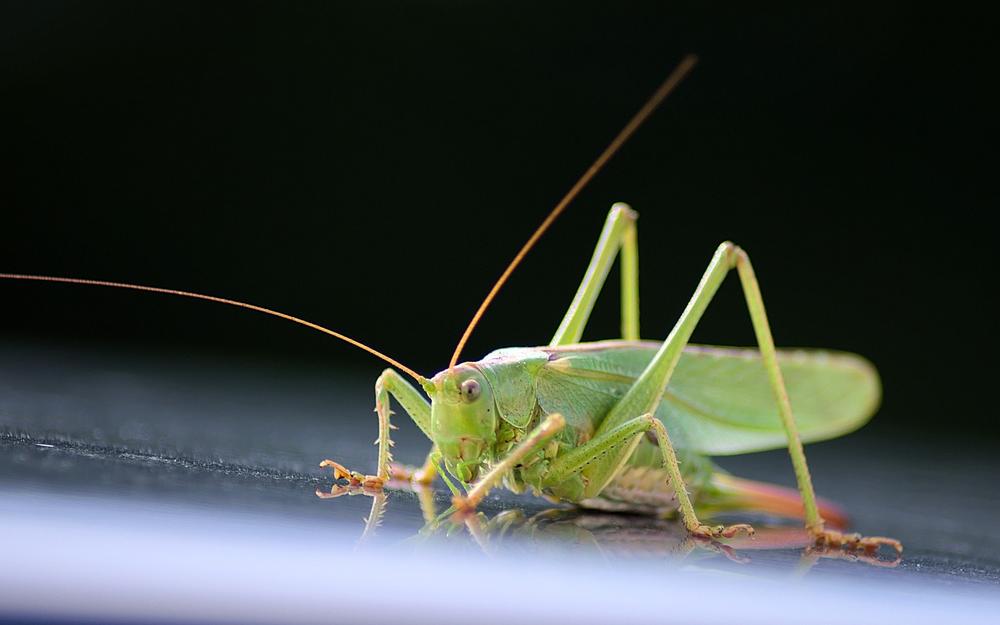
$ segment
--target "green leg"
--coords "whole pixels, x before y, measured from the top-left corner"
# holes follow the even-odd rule
[[[729,269],[728,251],[733,244],[719,246],[693,296],[670,334],[638,379],[603,420],[595,433],[595,437],[614,430],[637,415],[654,414],[681,354],[694,328]],[[587,485],[584,495],[587,498],[597,496],[618,473],[639,442],[639,436],[634,436],[628,443],[610,453],[599,461],[589,465],[582,473]]]
[[[431,449],[425,459],[424,463],[419,467],[397,464],[390,464],[392,478],[397,480],[408,481],[416,484],[425,485],[430,485],[434,480],[437,473],[436,462],[438,461],[439,453],[435,444]]]
[[[455,507],[461,511],[473,510],[478,504],[506,473],[515,467],[526,456],[535,451],[547,443],[549,439],[565,427],[565,419],[559,414],[550,414],[501,461],[492,467],[468,492],[466,496],[455,496],[454,501]]]
[[[393,369],[386,369],[378,378],[375,385],[376,412],[379,420],[379,435],[375,442],[379,449],[376,475],[366,475],[346,469],[343,465],[329,459],[322,462],[319,466],[332,468],[335,479],[346,479],[353,484],[371,488],[381,488],[392,475],[391,470],[392,457],[390,432],[393,427],[390,422],[390,396],[395,399],[423,432],[430,438],[431,407],[429,403],[414,386]],[[436,449],[432,448],[424,467],[418,470],[408,471],[405,467],[397,472],[409,474],[423,483],[429,483],[433,478],[434,470],[431,457]]]
[[[656,437],[671,483],[675,485],[675,494],[678,499],[679,509],[686,528],[693,534],[700,537],[731,537],[740,531],[744,531],[751,535],[755,534],[753,528],[747,524],[738,524],[730,526],[708,526],[701,523],[696,516],[692,503],[686,489],[674,448],[662,421],[651,416],[647,415],[650,420],[651,427]]]
[[[819,513],[815,495],[802,443],[798,431],[781,371],[777,361],[776,350],[764,307],[758,283],[748,256],[743,250],[730,244],[730,265],[735,264],[742,286],[764,365],[779,408],[779,412],[788,442],[788,447],[799,490],[803,500],[806,527],[809,531],[822,533],[825,523]]]
[[[612,430],[630,419],[631,415],[655,412],[684,348],[688,343],[694,329],[723,280],[731,269],[736,268],[739,275],[748,306],[751,319],[788,441],[788,446],[805,512],[806,527],[817,540],[823,542],[836,542],[842,540],[842,535],[824,530],[823,520],[820,515],[804,452],[777,359],[776,352],[758,284],[748,257],[744,251],[730,242],[724,242],[716,251],[693,296],[669,336],[636,382],[609,413],[595,435],[599,435],[605,430]],[[601,489],[614,477],[638,441],[637,437],[617,457],[595,465],[595,470],[587,477]],[[894,540],[877,538],[867,540],[876,547],[880,544],[899,545]]]
[[[550,466],[545,479],[547,485],[554,486],[579,473],[584,472],[588,466],[602,465],[619,450],[630,447],[630,443],[646,432],[652,430],[656,436],[663,459],[663,465],[673,485],[682,519],[687,529],[696,536],[705,538],[722,537],[731,537],[742,530],[752,535],[753,530],[749,525],[741,524],[730,526],[708,526],[699,522],[690,498],[686,490],[677,457],[664,425],[650,413],[629,420],[609,430],[602,430],[590,441],[557,457]]]
[[[647,415],[633,418],[613,428],[601,429],[592,439],[581,445],[558,455],[550,465],[544,479],[544,486],[556,486],[585,470],[590,466],[600,463],[627,443],[650,429],[650,418]]]
[[[621,278],[622,337],[627,340],[639,340],[638,263],[636,224],[637,214],[624,203],[616,203],[609,212],[588,268],[571,304],[551,341],[550,346],[566,345],[579,342],[595,302],[604,284],[616,256],[621,250]]]

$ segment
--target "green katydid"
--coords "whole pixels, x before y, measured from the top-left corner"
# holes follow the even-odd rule
[[[377,470],[373,476],[354,472],[329,459],[320,464],[354,485],[379,490],[394,476],[428,483],[439,473],[453,491],[456,509],[470,512],[497,485],[587,507],[678,513],[686,529],[697,538],[731,537],[740,532],[754,533],[750,525],[710,526],[701,522],[695,508],[735,502],[791,516],[802,516],[816,543],[875,552],[883,544],[902,551],[900,543],[890,538],[847,535],[826,528],[812,485],[802,443],[832,438],[860,427],[873,413],[881,396],[877,371],[860,356],[817,350],[780,351],[775,348],[756,277],[746,252],[728,241],[717,248],[687,307],[664,342],[642,341],[639,336],[637,214],[622,203],[612,207],[576,295],[548,346],[500,349],[478,361],[458,363],[461,352],[474,327],[511,273],[566,206],[694,66],[694,57],[686,57],[541,224],[494,285],[466,329],[446,369],[428,379],[373,348],[340,333],[275,310],[228,299],[177,290],[102,281],[0,273],[0,277],[118,287],[191,297],[251,309],[305,325],[355,345],[393,365],[376,380],[375,391],[379,428]],[[724,278],[734,268],[739,276],[758,343],[758,350],[688,345],[691,334]],[[785,446],[789,449],[801,500],[775,494],[769,487],[730,476],[711,463],[710,456],[753,452]],[[593,305],[617,256],[621,256],[621,339],[592,343],[579,343]],[[393,470],[390,451],[390,397],[401,406],[433,444],[425,464],[418,469]],[[426,398],[397,371],[413,377]],[[448,474],[467,489],[463,495],[452,485]]]

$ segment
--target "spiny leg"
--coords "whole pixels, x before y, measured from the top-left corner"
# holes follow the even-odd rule
[[[369,488],[382,488],[392,475],[390,469],[392,460],[390,430],[395,428],[390,424],[390,396],[396,399],[404,410],[424,433],[430,439],[430,405],[415,387],[394,370],[386,368],[375,383],[375,411],[378,415],[379,433],[375,443],[379,448],[376,475],[367,475],[349,470],[341,464],[329,459],[322,461],[319,466],[332,468],[334,479],[346,479],[351,485]],[[429,481],[433,479],[433,474],[428,475],[422,468],[417,473],[421,480]]]
[[[387,500],[387,495],[383,490],[372,494],[372,505],[368,517],[364,518],[365,525],[362,534],[355,547],[359,546],[373,536],[376,530],[381,524],[383,520],[385,512]]]
[[[806,528],[820,545],[825,544],[835,548],[843,546],[851,551],[859,549],[871,553],[877,551],[881,545],[889,546],[901,554],[902,546],[898,540],[884,537],[863,537],[858,534],[843,534],[838,531],[825,529],[823,519],[819,512],[815,494],[802,443],[798,432],[784,380],[777,359],[777,354],[757,280],[748,256],[744,250],[728,242],[720,247],[729,260],[730,267],[735,266],[739,276],[762,357],[779,408],[779,412],[788,441],[788,448],[805,512]]]
[[[553,461],[545,478],[546,483],[554,486],[583,471],[589,466],[607,464],[608,459],[612,457],[615,451],[630,447],[630,443],[651,429],[657,438],[666,470],[677,499],[679,509],[686,529],[698,538],[732,537],[741,531],[753,535],[753,528],[745,523],[731,526],[708,526],[699,521],[685,486],[675,451],[663,424],[650,413],[626,421],[611,430],[601,430],[590,441],[559,456]]]
[[[806,527],[819,544],[843,540],[843,534],[825,531],[819,512],[804,453],[777,360],[776,352],[764,309],[758,285],[747,255],[731,242],[725,242],[717,249],[693,296],[668,337],[635,383],[602,421],[597,433],[616,428],[634,415],[654,412],[659,403],[682,353],[702,315],[729,271],[735,267],[740,277],[764,363],[778,406],[805,511]],[[622,449],[615,459],[593,465],[586,476],[590,481],[588,496],[595,496],[607,485],[634,448],[636,441]],[[883,544],[901,550],[901,545],[892,539],[872,538],[864,543],[875,548]]]
[[[344,485],[334,484],[328,493],[316,488],[315,494],[322,499],[332,499],[344,496],[365,495],[372,498],[371,509],[368,516],[364,519],[364,529],[355,546],[359,546],[374,534],[377,528],[381,525],[387,502],[387,494],[380,488],[369,488],[358,485]]]
[[[700,522],[695,513],[694,508],[686,489],[674,448],[665,427],[661,421],[651,415],[646,415],[650,420],[650,425],[657,439],[659,448],[663,457],[664,464],[678,500],[679,508],[685,526],[693,535],[703,538],[715,538],[722,537],[731,538],[741,531],[750,535],[754,535],[754,529],[748,524],[737,524],[729,526],[709,526]]]
[[[624,203],[616,203],[610,210],[584,277],[559,327],[550,342],[550,346],[566,345],[579,342],[593,307],[616,257],[620,253],[621,283],[621,315],[622,337],[627,340],[639,340],[638,265],[637,232],[636,225],[637,213]]]
[[[559,414],[550,414],[501,461],[492,467],[489,472],[482,476],[468,492],[466,496],[459,495],[454,497],[453,502],[458,512],[468,512],[474,510],[477,505],[505,474],[512,469],[525,457],[547,443],[549,439],[565,427],[565,419]]]

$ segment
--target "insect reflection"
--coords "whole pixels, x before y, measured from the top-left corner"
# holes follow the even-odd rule
[[[424,523],[409,543],[457,546],[472,546],[486,554],[550,551],[561,553],[591,553],[607,559],[655,559],[687,564],[717,559],[741,565],[753,562],[751,554],[790,550],[800,551],[790,573],[794,576],[803,576],[822,559],[853,561],[877,567],[894,568],[901,562],[901,555],[891,559],[881,558],[875,553],[827,545],[815,545],[805,530],[795,526],[759,524],[755,537],[739,536],[728,539],[708,539],[692,536],[676,519],[584,510],[577,508],[551,508],[531,513],[519,508],[504,509],[489,516],[486,512],[462,513],[451,507],[439,511],[433,489],[403,482],[392,484],[399,489],[410,490],[417,496]],[[323,500],[358,495],[371,496],[372,506],[358,541],[360,547],[372,538],[388,512],[390,493],[385,490],[335,484],[327,491],[318,488],[315,495]]]

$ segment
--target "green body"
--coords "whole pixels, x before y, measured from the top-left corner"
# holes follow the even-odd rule
[[[636,213],[621,203],[610,211],[581,284],[548,347],[500,349],[480,361],[454,364],[429,380],[387,356],[344,335],[296,317],[251,304],[190,292],[102,281],[0,273],[0,278],[96,285],[183,296],[241,307],[298,323],[358,346],[405,371],[421,385],[427,398],[393,369],[386,369],[376,382],[375,395],[379,426],[378,475],[370,476],[350,471],[330,459],[320,465],[333,467],[334,476],[371,489],[380,489],[391,477],[390,398],[394,398],[434,445],[421,471],[408,473],[423,482],[439,471],[455,494],[455,507],[468,512],[500,482],[517,492],[528,489],[557,500],[592,505],[659,510],[676,506],[689,532],[700,538],[729,537],[740,531],[753,532],[747,524],[711,527],[699,521],[694,502],[717,509],[744,495],[757,503],[782,499],[770,489],[725,476],[710,462],[710,456],[751,452],[787,446],[801,499],[801,506],[774,505],[772,509],[802,517],[817,543],[844,544],[844,535],[825,529],[802,443],[838,436],[859,427],[874,413],[881,393],[875,368],[858,356],[817,350],[777,351],[757,279],[746,252],[729,241],[718,246],[684,311],[662,342],[640,342]],[[738,274],[758,349],[690,346],[691,334],[729,272]],[[622,339],[589,344],[579,342],[593,306],[617,257],[621,262]],[[899,542],[888,538],[851,536],[849,543],[870,550],[887,544],[901,551]],[[441,469],[440,464],[468,489],[462,496]],[[468,329],[451,361],[457,362]]]
[[[607,414],[649,364],[661,344],[635,341],[605,341],[560,347],[512,348],[495,351],[480,361],[464,365],[478,370],[489,385],[497,421],[497,439],[485,455],[487,465],[503,458],[547,415],[558,413],[565,417],[566,425],[547,446],[532,453],[504,477],[505,487],[518,493],[526,489],[554,499],[593,506],[637,509],[677,507],[675,496],[664,470],[655,438],[639,434],[623,448],[632,452],[609,453],[593,463],[619,463],[606,485],[585,482],[586,471],[559,485],[546,482],[546,468],[555,457],[591,440]],[[688,345],[655,412],[671,433],[689,492],[695,497],[706,490],[718,470],[708,456],[746,453],[783,447],[788,443],[758,350]],[[803,440],[809,442],[840,436],[860,426],[874,413],[880,398],[879,378],[869,362],[853,354],[814,350],[784,350],[778,356]]]
[[[376,411],[379,416],[379,475],[349,475],[377,487],[390,477],[390,396],[397,401],[434,444],[423,469],[413,474],[423,481],[438,470],[453,489],[457,509],[470,510],[499,483],[514,491],[529,490],[555,500],[590,506],[635,510],[677,509],[687,529],[698,538],[729,537],[740,531],[753,532],[749,525],[709,526],[700,521],[694,505],[710,512],[741,505],[801,518],[817,541],[842,542],[841,534],[825,529],[802,444],[838,436],[865,424],[878,406],[881,388],[875,368],[860,356],[821,350],[776,350],[759,286],[747,253],[729,241],[718,246],[690,301],[663,341],[647,342],[639,340],[638,263],[635,212],[620,203],[611,209],[582,282],[550,344],[546,347],[501,349],[479,361],[454,365],[429,379],[415,375],[430,401],[391,368],[376,382]],[[753,349],[691,346],[691,334],[728,273],[738,273],[758,347]],[[753,452],[787,446],[801,498],[725,474],[710,461],[711,456]],[[580,343],[586,322],[616,257],[621,265],[622,340]],[[851,543],[873,549],[884,543],[902,549],[895,540],[857,537]],[[441,466],[468,488],[464,496],[449,482]]]

